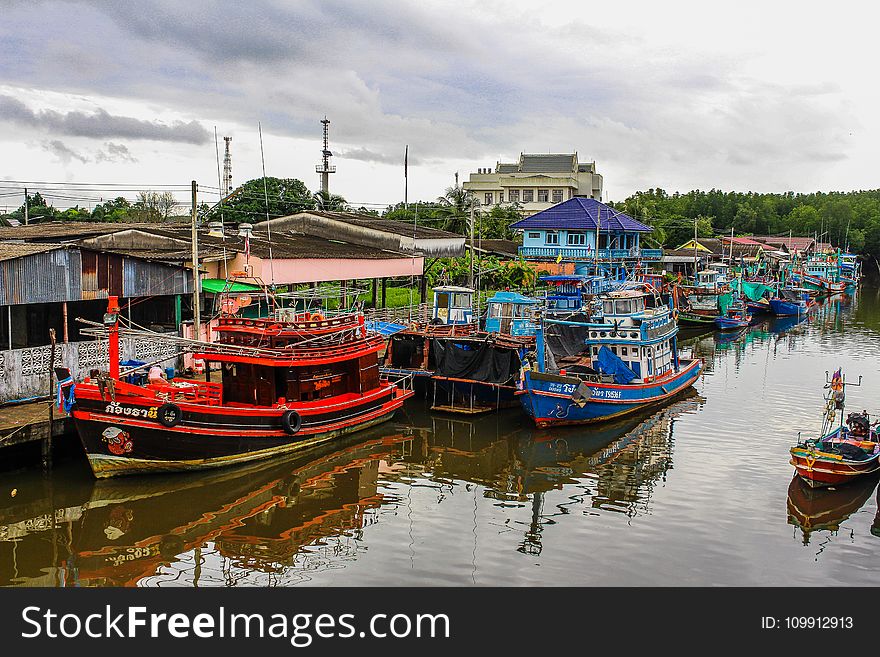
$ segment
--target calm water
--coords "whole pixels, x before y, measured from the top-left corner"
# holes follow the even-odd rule
[[[864,375],[863,384],[848,391],[848,409],[880,412],[880,290],[866,287],[858,296],[829,299],[808,322],[767,321],[734,338],[684,333],[686,347],[707,360],[707,370],[691,394],[657,412],[599,428],[533,429],[518,409],[472,419],[428,414],[422,401],[414,401],[390,423],[348,442],[292,459],[200,475],[150,477],[94,482],[83,459],[59,464],[49,480],[36,471],[0,474],[0,583],[8,585],[87,586],[444,585],[880,585],[880,535],[876,479],[811,494],[793,479],[787,451],[799,432],[818,431],[825,371],[842,366],[851,382]]]

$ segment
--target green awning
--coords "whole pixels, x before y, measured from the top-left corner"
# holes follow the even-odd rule
[[[229,284],[223,279],[202,279],[202,291],[205,292],[217,294],[224,291],[236,293],[255,292],[260,292],[261,288],[257,286],[238,282]]]

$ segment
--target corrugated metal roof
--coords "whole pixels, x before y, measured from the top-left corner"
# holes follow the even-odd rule
[[[309,210],[303,213],[327,218],[387,233],[418,239],[434,239],[461,238],[459,234],[423,226],[415,226],[408,222],[378,218],[354,213],[342,212],[318,211]],[[263,226],[266,222],[260,222],[256,226]]]
[[[4,261],[54,250],[56,249],[65,248],[65,245],[54,243],[39,243],[35,244],[29,243],[0,243],[0,261]]]
[[[652,228],[613,208],[599,201],[582,197],[576,197],[511,224],[512,228],[521,230],[530,229],[567,229],[596,230],[598,217],[600,231],[627,231],[650,232]]]
[[[87,237],[111,233],[134,228],[144,228],[150,230],[169,224],[145,223],[80,222],[54,222],[37,223],[26,226],[10,227],[0,227],[0,240],[43,241],[47,240],[70,241]]]

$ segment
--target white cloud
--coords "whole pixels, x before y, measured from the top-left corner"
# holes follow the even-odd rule
[[[269,174],[300,178],[316,189],[322,116],[331,118],[331,150],[338,154],[332,190],[360,202],[393,203],[402,197],[402,151],[410,146],[410,198],[435,198],[451,183],[453,174],[516,158],[520,152],[577,151],[584,160],[595,160],[613,199],[657,185],[671,191],[710,187],[762,191],[876,188],[878,130],[872,113],[879,96],[873,84],[875,9],[836,13],[819,3],[799,3],[796,10],[748,1],[731,8],[691,2],[617,4],[596,9],[582,3],[554,3],[537,12],[526,2],[407,3],[384,1],[365,4],[336,1],[235,5],[209,1],[194,9],[171,0],[139,3],[11,3],[0,26],[0,94],[8,98],[0,118],[0,145],[8,148],[24,137],[50,143],[66,136],[80,140],[74,152],[91,160],[66,175],[215,180],[216,164],[210,129],[233,135],[234,181],[261,175],[256,123],[262,121]],[[62,176],[64,162],[32,157],[18,163],[13,178]],[[138,138],[169,141],[138,150],[137,165],[114,170],[106,140],[129,150]]]

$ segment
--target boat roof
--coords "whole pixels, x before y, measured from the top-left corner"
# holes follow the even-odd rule
[[[539,300],[525,296],[516,292],[506,291],[500,291],[487,300],[487,303],[509,303],[525,305],[530,305],[537,304]]]
[[[618,299],[623,298],[633,298],[646,296],[646,294],[643,290],[631,289],[627,289],[625,290],[618,290],[607,293],[603,297]]]
[[[560,274],[556,275],[548,275],[540,276],[538,280],[555,282],[556,281],[576,281],[599,280],[604,280],[605,276],[593,275],[569,274]]]
[[[432,288],[434,292],[448,292],[465,293],[469,293],[473,294],[475,291],[474,289],[460,286],[453,286],[450,285],[446,286],[439,286]]]

